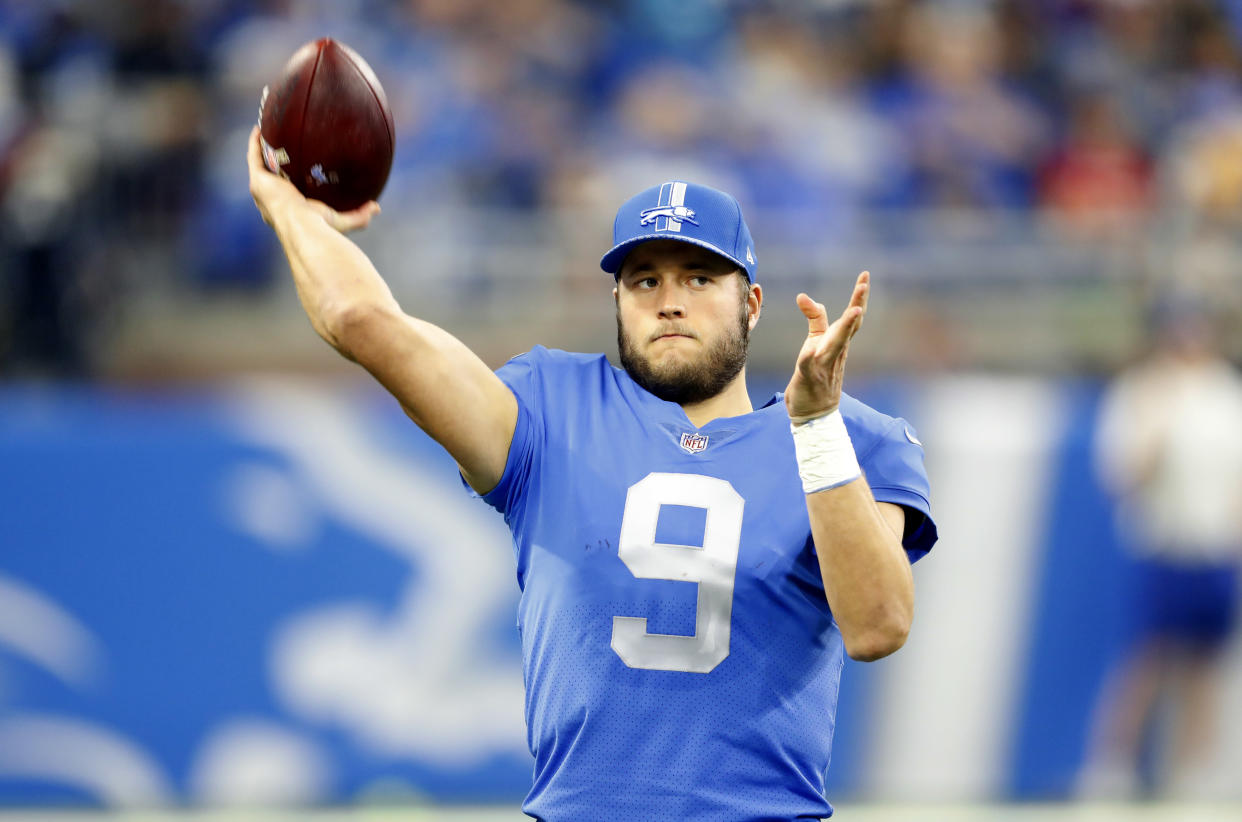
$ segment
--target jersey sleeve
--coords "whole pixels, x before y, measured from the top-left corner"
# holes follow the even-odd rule
[[[518,416],[502,477],[494,488],[482,496],[483,500],[503,514],[507,523],[521,514],[524,505],[543,439],[544,424],[543,403],[544,392],[541,368],[547,352],[542,346],[537,346],[529,352],[514,357],[495,372],[517,398]]]
[[[880,430],[877,436],[860,444],[859,461],[877,502],[887,502],[901,505],[907,512],[903,544],[912,563],[928,553],[938,538],[936,526],[931,516],[929,483],[924,465],[923,449],[912,427],[903,419],[895,418]]]

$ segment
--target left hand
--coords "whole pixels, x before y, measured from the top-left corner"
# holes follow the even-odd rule
[[[845,366],[850,342],[861,326],[865,315],[869,294],[870,274],[865,271],[858,276],[849,304],[836,321],[829,324],[825,306],[812,300],[806,293],[797,295],[797,305],[808,321],[808,335],[799,352],[793,375],[785,391],[785,402],[790,417],[794,422],[827,414],[838,408],[842,390]]]

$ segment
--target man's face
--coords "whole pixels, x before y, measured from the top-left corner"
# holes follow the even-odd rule
[[[675,240],[655,240],[638,245],[627,257],[619,274],[616,290],[619,350],[622,365],[636,382],[661,399],[682,404],[701,402],[719,394],[740,372],[745,364],[749,332],[758,318],[762,297],[759,286],[751,286],[735,264],[704,248]]]

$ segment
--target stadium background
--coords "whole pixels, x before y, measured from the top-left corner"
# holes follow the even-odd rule
[[[1013,0],[1002,2],[427,0],[112,0],[0,0],[0,780],[0,805],[25,820],[35,807],[494,805],[512,819],[531,769],[523,734],[512,556],[499,518],[458,491],[450,462],[385,397],[315,338],[300,311],[280,255],[245,190],[244,145],[261,90],[301,42],[331,34],[358,49],[378,72],[394,110],[399,146],[380,221],[360,238],[408,311],[447,326],[495,366],[531,345],[614,351],[608,278],[596,268],[616,204],[641,185],[679,176],[734,191],[751,219],[768,303],[752,344],[752,395],[781,389],[804,328],[791,299],[799,289],[838,302],[862,267],[875,274],[875,301],[850,361],[850,391],[915,423],[926,446],[942,543],[916,570],[919,613],[907,648],[887,661],[846,667],[829,796],[864,819],[871,800],[913,802],[894,817],[914,819],[927,802],[956,804],[1074,799],[1100,688],[1129,638],[1124,594],[1129,566],[1090,461],[1093,419],[1104,380],[1144,349],[1151,305],[1189,296],[1218,309],[1234,361],[1242,354],[1242,4],[1201,0]],[[1242,647],[1233,647],[1222,703],[1219,752],[1188,801],[1242,801]]]

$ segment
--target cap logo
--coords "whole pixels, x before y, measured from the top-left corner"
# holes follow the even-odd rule
[[[640,214],[640,226],[654,225],[654,231],[663,231],[680,232],[682,222],[688,222],[693,225],[700,225],[695,218],[695,211],[685,206],[685,195],[687,186],[686,182],[671,182],[661,185],[658,204],[654,207],[643,210]]]
[[[678,226],[683,222],[688,222],[694,225],[699,225],[695,218],[695,211],[685,206],[660,206],[647,209],[641,212],[640,225],[648,225],[663,217],[672,221]],[[678,227],[670,227],[666,229],[677,231]],[[656,230],[667,230],[658,225]]]

